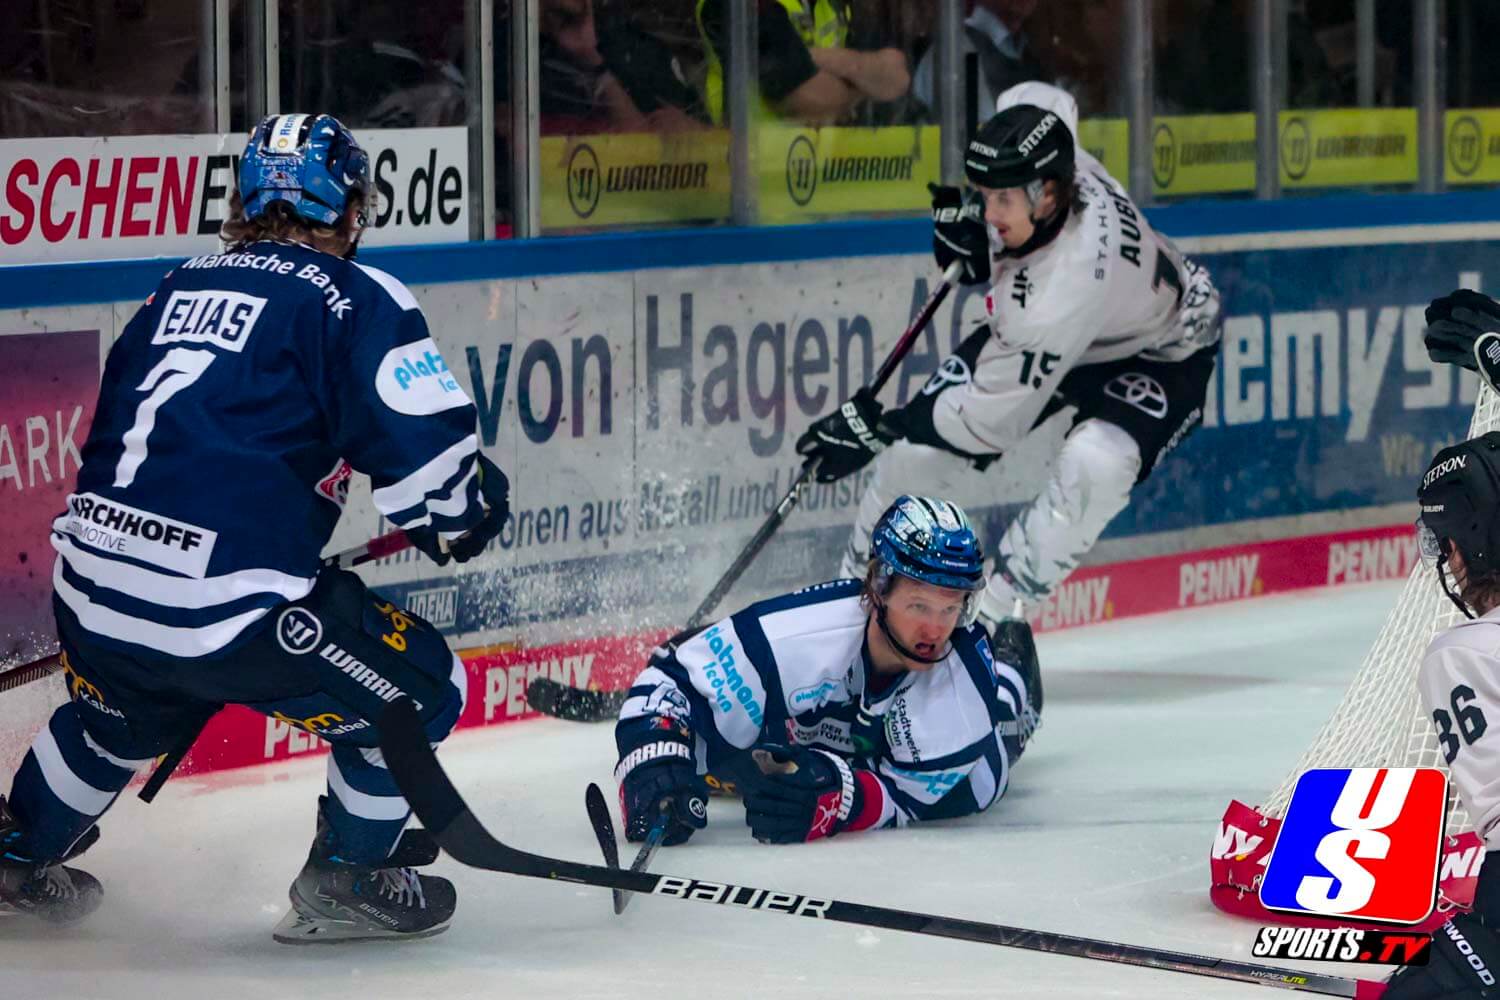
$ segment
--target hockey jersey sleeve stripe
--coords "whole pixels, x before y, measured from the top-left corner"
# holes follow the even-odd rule
[[[351,787],[334,756],[329,756],[327,779],[329,789],[350,814],[367,820],[388,821],[405,819],[411,809],[405,799],[398,795],[385,796],[368,794]]]
[[[354,265],[376,282],[391,298],[396,305],[403,311],[419,309],[419,304],[409,289],[401,281],[385,271],[355,261]]]
[[[50,725],[41,730],[33,743],[31,749],[49,789],[57,798],[74,811],[93,816],[103,814],[118,793],[96,787],[76,772],[67,761]],[[101,761],[102,766],[113,767]]]
[[[373,490],[372,499],[378,509],[399,527],[411,527],[427,523],[430,504],[443,502],[474,463],[477,450],[477,436],[471,433],[399,481]]]
[[[875,774],[866,770],[856,770],[855,777],[863,794],[861,812],[850,820],[846,829],[851,832],[885,825],[893,819],[895,812],[894,806],[886,793],[885,786]]]
[[[54,564],[53,584],[57,595],[78,618],[84,628],[117,640],[142,645],[156,652],[187,658],[199,657],[214,652],[230,642],[251,624],[263,617],[273,605],[281,602],[273,595],[267,595],[267,606],[251,609],[218,622],[192,627],[169,626],[124,614],[95,602],[64,578],[61,559]]]
[[[251,569],[198,579],[182,577],[156,572],[123,560],[99,556],[74,542],[70,537],[53,531],[51,543],[73,571],[99,587],[115,591],[162,606],[183,609],[203,609],[262,594],[274,594],[279,600],[294,601],[310,593],[314,580],[267,569]]]

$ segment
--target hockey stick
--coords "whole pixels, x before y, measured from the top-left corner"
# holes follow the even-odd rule
[[[403,551],[413,545],[404,530],[397,529],[371,539],[363,544],[335,554],[323,560],[323,566],[347,569]],[[61,653],[54,653],[46,657],[15,667],[0,671],[0,693],[16,688],[51,674],[62,667]]]
[[[377,725],[383,757],[396,784],[422,824],[446,852],[462,864],[487,870],[755,910],[1119,963],[1360,1000],[1372,1000],[1384,993],[1384,984],[1259,965],[982,922],[685,877],[629,871],[551,858],[515,849],[494,838],[475,817],[443,769],[426,738],[417,711],[407,697],[388,705]]]
[[[688,638],[706,624],[719,604],[798,504],[803,490],[815,472],[815,463],[807,463],[802,469],[778,504],[691,615],[685,628],[666,642],[670,649]],[[573,721],[604,721],[617,715],[627,696],[627,691],[602,691],[574,688],[547,677],[536,677],[528,684],[526,692],[529,708],[549,715]],[[887,355],[869,386],[871,394],[878,394],[894,373],[954,286],[962,270],[957,261],[945,270],[941,281]]]
[[[614,828],[603,793],[597,784],[591,782],[586,789],[585,802],[587,811],[607,867],[611,869],[619,869],[618,844]],[[648,867],[656,851],[662,844],[671,818],[664,805],[655,823],[648,832],[643,845],[629,869],[632,872],[642,872]],[[620,889],[612,889],[614,911],[616,915],[622,914],[633,895]]]
[[[608,868],[618,868],[618,846],[612,821],[602,792],[597,784],[590,783],[586,791],[586,808]],[[633,872],[645,871],[663,841],[672,816],[668,809],[671,799],[665,799],[661,804],[656,821],[649,830],[640,849],[629,870]],[[633,895],[615,888],[612,892],[615,915],[622,914]]]

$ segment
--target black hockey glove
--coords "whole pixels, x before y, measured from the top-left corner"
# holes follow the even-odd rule
[[[1017,744],[1015,752],[1019,756],[1039,725],[1043,701],[1043,690],[1038,656],[1030,623],[1023,618],[1011,617],[993,620],[981,614],[978,620],[987,632],[992,653],[996,661],[1013,667],[1020,675],[1025,685],[1025,704],[1020,707],[1020,717],[1013,723],[1003,724],[1007,727],[1013,726]],[[1004,727],[1001,735],[1012,735]]]
[[[883,408],[868,388],[862,388],[850,399],[843,402],[838,410],[816,421],[796,442],[796,451],[808,461],[816,460],[818,464],[814,477],[818,483],[831,483],[857,472],[897,438],[879,426]]]
[[[481,553],[491,540],[498,536],[509,516],[509,485],[507,477],[496,465],[482,454],[478,452],[476,477],[481,497],[487,509],[483,519],[465,534],[450,541],[442,539],[430,524],[404,530],[411,543],[440,566],[444,566],[452,559],[462,563]]]
[[[1464,914],[1450,920],[1433,932],[1433,940],[1428,965],[1399,968],[1389,980],[1383,996],[1384,1000],[1479,1000],[1500,996],[1500,940],[1476,914]]]
[[[991,275],[989,236],[983,218],[983,202],[976,191],[966,199],[959,188],[929,183],[934,231],[933,243],[934,255],[940,268],[945,271],[956,260],[961,261],[963,270],[959,278],[961,285],[977,285],[987,283]]]
[[[1424,337],[1430,358],[1437,363],[1455,364],[1472,371],[1476,371],[1491,389],[1500,393],[1500,331],[1500,304],[1490,297],[1469,289],[1460,289],[1447,296],[1434,299],[1428,306],[1425,314],[1428,325]]]
[[[695,831],[706,827],[708,790],[707,782],[698,774],[693,757],[691,734],[683,724],[663,716],[630,720],[621,726],[627,732],[616,735],[622,752],[614,774],[620,786],[626,839],[633,842],[643,841],[663,810],[671,814],[670,824],[662,843],[668,846],[684,843]]]
[[[1386,1000],[1477,1000],[1500,997],[1500,939],[1493,930],[1500,922],[1500,859],[1492,859],[1487,852],[1474,891],[1474,912],[1455,917],[1433,932],[1433,941],[1427,965],[1402,968],[1393,974],[1382,997]]]
[[[837,834],[862,813],[863,791],[849,763],[835,754],[811,747],[765,744],[751,751],[749,762],[739,765],[739,786],[746,808],[746,821],[756,839],[763,843],[785,844],[807,842]]]

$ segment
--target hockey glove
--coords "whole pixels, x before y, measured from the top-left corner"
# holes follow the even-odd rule
[[[477,457],[480,494],[487,509],[483,519],[466,533],[450,542],[449,551],[457,562],[462,563],[481,553],[490,542],[499,535],[509,516],[509,480],[497,466],[480,452]]]
[[[993,620],[981,614],[978,620],[987,632],[992,653],[996,661],[1013,667],[1020,675],[1025,686],[1025,703],[1020,706],[1020,716],[1013,725],[1018,743],[1017,754],[1023,750],[1039,725],[1043,701],[1043,692],[1039,661],[1031,626],[1025,619],[1017,616]]]
[[[814,477],[819,484],[835,482],[860,470],[897,438],[878,426],[883,408],[868,388],[862,388],[836,411],[816,421],[796,442],[796,450],[805,460],[818,462]]]
[[[663,843],[670,846],[684,843],[695,831],[706,827],[708,790],[707,782],[697,772],[692,752],[691,736],[684,725],[667,717],[659,716],[632,720],[622,725],[629,733],[618,735],[622,755],[614,773],[620,789],[626,839],[632,842],[643,841],[663,810],[672,815]]]
[[[1500,941],[1493,928],[1500,924],[1500,859],[1492,859],[1488,851],[1482,865],[1474,891],[1473,912],[1456,916],[1433,932],[1428,964],[1400,969],[1391,977],[1382,996],[1387,1000],[1467,1000],[1500,996]]]
[[[861,782],[847,761],[832,753],[815,748],[767,743],[751,751],[751,762],[740,766],[740,789],[746,808],[746,821],[757,841],[776,844],[799,843],[833,836],[848,827],[862,812],[864,793]]]
[[[1493,391],[1500,391],[1500,331],[1500,304],[1490,297],[1469,289],[1460,289],[1449,295],[1434,299],[1426,310],[1427,329],[1424,338],[1430,358],[1437,363],[1455,364],[1477,373]]]
[[[1401,968],[1391,977],[1382,996],[1386,1000],[1478,1000],[1500,996],[1500,940],[1476,914],[1463,914],[1450,920],[1433,932],[1432,947],[1427,965]]]
[[[411,543],[440,566],[444,566],[452,559],[462,563],[482,552],[486,545],[499,534],[509,516],[509,485],[507,477],[496,465],[482,454],[478,452],[476,478],[486,509],[483,519],[462,536],[451,540],[445,539],[430,524],[404,529]]]
[[[934,255],[940,268],[945,271],[956,260],[961,261],[963,269],[958,281],[965,285],[979,285],[989,282],[991,274],[989,237],[983,218],[983,203],[976,191],[966,199],[959,188],[929,183],[934,231],[933,243]]]

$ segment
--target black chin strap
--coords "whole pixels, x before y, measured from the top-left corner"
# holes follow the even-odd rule
[[[912,660],[924,663],[938,663],[946,659],[952,652],[951,641],[941,654],[934,657],[925,657],[909,649],[898,640],[888,625],[886,614],[886,608],[883,602],[877,602],[876,620],[885,638],[899,654]]]
[[[1056,209],[1048,219],[1039,221],[1031,217],[1034,227],[1033,235],[1018,248],[1004,250],[1001,255],[1007,257],[1023,257],[1052,242],[1060,232],[1065,222],[1068,212]]]
[[[1466,618],[1473,620],[1475,616],[1460,597],[1451,590],[1448,583],[1448,575],[1445,569],[1447,560],[1446,553],[1440,553],[1436,563],[1437,574],[1441,589],[1448,598],[1461,612]]]

